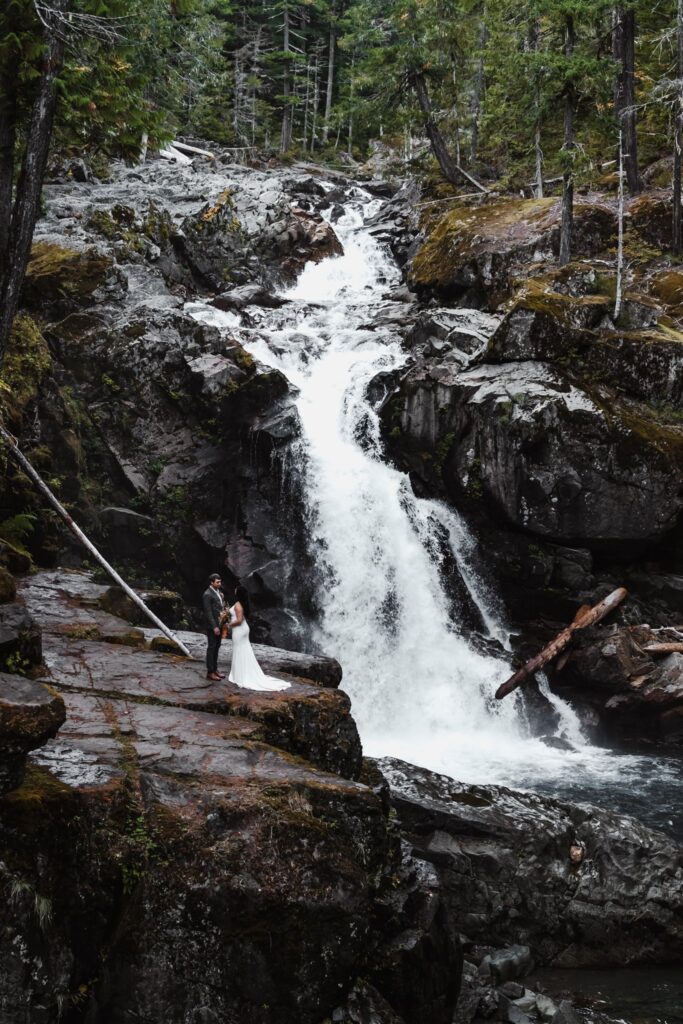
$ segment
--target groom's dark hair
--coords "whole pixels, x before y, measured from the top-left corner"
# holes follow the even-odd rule
[[[220,573],[212,573],[209,578],[209,584],[211,584],[214,580],[223,578],[221,577]]]

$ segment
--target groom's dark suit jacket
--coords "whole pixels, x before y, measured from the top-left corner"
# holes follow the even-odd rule
[[[213,630],[220,625],[219,617],[224,607],[222,603],[219,595],[213,587],[209,586],[204,593],[202,601],[206,628],[208,630]]]

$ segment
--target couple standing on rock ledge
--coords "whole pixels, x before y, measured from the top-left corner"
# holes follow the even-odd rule
[[[207,680],[221,681],[225,675],[218,672],[218,656],[222,638],[232,633],[232,659],[229,677],[231,683],[244,688],[265,691],[287,689],[290,684],[285,681],[266,676],[255,657],[249,638],[250,631],[247,618],[250,613],[250,604],[248,592],[245,587],[238,585],[235,590],[235,603],[227,608],[221,589],[222,580],[219,574],[215,573],[209,577],[209,585],[203,595],[203,608],[207,637]]]

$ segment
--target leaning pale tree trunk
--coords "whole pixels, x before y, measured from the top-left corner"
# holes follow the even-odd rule
[[[443,137],[434,119],[431,103],[424,74],[420,72],[411,72],[410,81],[415,92],[418,103],[424,117],[424,127],[435,157],[445,179],[453,184],[458,184],[464,179],[485,194],[487,189],[453,160]]]
[[[635,61],[636,17],[633,7],[620,4],[614,10],[613,53],[617,67],[614,101],[619,130],[623,132],[623,152],[624,166],[630,195],[638,194],[642,188],[639,170],[638,156]]]
[[[565,87],[564,106],[564,142],[563,147],[565,163],[563,179],[562,212],[559,263],[563,266],[570,262],[572,250],[574,183],[574,169],[573,165],[574,149],[574,126],[575,92],[570,63],[574,55],[575,37],[573,16],[567,13],[565,25],[565,57],[567,61],[569,77]]]
[[[681,206],[682,192],[683,132],[683,0],[678,0],[677,5],[677,91],[675,115],[674,146],[673,201],[672,249],[675,255],[681,255],[683,251],[683,219]]]
[[[96,560],[143,612],[179,649],[186,657],[191,657],[190,652],[182,642],[147,606],[138,595],[123,579],[104,557],[75,522],[21,451],[12,435],[0,424],[0,438],[6,442],[10,455],[28,476],[53,507],[71,531]]]
[[[18,309],[20,294],[29,257],[48,155],[57,99],[57,79],[62,67],[65,47],[64,28],[65,17],[71,6],[71,0],[56,0],[48,7],[43,8],[44,27],[43,32],[45,50],[41,59],[40,75],[27,129],[23,159],[12,205],[12,178],[14,167],[14,145],[16,141],[16,90],[3,74],[0,86],[3,91],[3,106],[7,106],[10,115],[9,124],[4,124],[0,130],[0,277],[0,367],[3,361],[14,317]],[[5,99],[5,89],[10,91]]]

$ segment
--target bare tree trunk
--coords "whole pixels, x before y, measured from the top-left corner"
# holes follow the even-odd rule
[[[331,24],[329,33],[328,66],[326,96],[323,135],[323,144],[327,144],[330,122],[332,105],[334,77],[336,37],[334,28]]]
[[[623,159],[629,191],[633,196],[643,190],[639,172],[638,153],[635,72],[635,53],[636,21],[634,9],[620,4],[614,10],[613,53],[618,66],[615,82],[615,111],[619,128],[623,133]]]
[[[484,3],[482,18],[483,18],[480,35],[479,44],[480,51],[474,83],[471,111],[472,119],[470,155],[470,165],[473,166],[478,156],[479,122],[486,84],[485,77],[484,54],[488,38],[487,28],[485,18],[486,6]]]
[[[539,199],[543,198],[544,193],[542,136],[541,90],[537,72],[534,83],[534,107],[535,111],[534,132],[535,178],[535,196]],[[538,53],[539,43],[539,25],[538,20],[534,18],[531,22],[529,33],[529,49],[534,53]]]
[[[483,192],[488,191],[479,182],[457,165],[450,154],[440,131],[434,120],[427,86],[424,76],[421,72],[412,72],[411,81],[421,110],[423,114],[425,131],[430,141],[434,155],[446,180],[453,184],[458,184],[463,178]]]
[[[348,133],[347,148],[348,156],[352,158],[353,154],[352,150],[353,130],[353,111],[354,89],[355,82],[354,81],[355,51],[352,55],[350,77],[349,111],[348,126]]]
[[[319,77],[320,63],[320,49],[317,45],[315,55],[313,95],[313,108],[311,134],[311,153],[315,149],[317,141],[317,127],[320,97]]]
[[[570,69],[570,79],[565,86],[564,109],[564,149],[566,165],[563,175],[562,213],[559,262],[561,266],[570,263],[572,250],[574,181],[573,155],[574,147],[574,125],[575,91]],[[572,14],[567,14],[565,24],[565,56],[568,60],[573,57],[575,42],[574,22]]]
[[[285,61],[283,83],[283,110],[281,134],[281,144],[280,148],[282,153],[287,152],[291,146],[292,138],[292,122],[291,89],[290,69],[289,56],[291,52],[290,43],[290,21],[289,10],[286,5],[283,12],[283,51],[285,55]]]
[[[683,219],[681,206],[682,192],[681,184],[683,155],[682,149],[683,145],[683,0],[678,0],[677,7],[677,75],[678,83],[677,88],[678,94],[675,121],[674,155],[673,192],[673,229],[672,247],[674,255],[681,255],[683,251]]]
[[[569,626],[557,635],[553,641],[536,656],[529,661],[497,689],[495,696],[499,701],[516,689],[531,675],[542,668],[565,650],[572,639],[574,632],[599,622],[603,619],[627,597],[628,591],[623,588],[619,588],[594,607],[586,610],[579,614]]]
[[[614,321],[618,320],[621,312],[623,288],[624,246],[624,141],[623,132],[619,131],[619,178],[618,201],[618,239],[616,293],[614,313]]]
[[[48,154],[57,99],[57,78],[62,66],[65,46],[63,18],[71,5],[71,0],[53,0],[52,6],[43,13],[47,24],[44,30],[45,49],[42,59],[40,76],[28,126],[23,160],[7,235],[0,235],[4,256],[0,269],[0,368],[3,361],[12,323],[18,308],[19,299],[30,251]],[[14,137],[14,128],[10,127],[9,134],[4,127],[2,137],[5,148],[1,158],[9,160],[8,146]],[[7,189],[6,170],[3,164],[0,202],[7,203]]]

